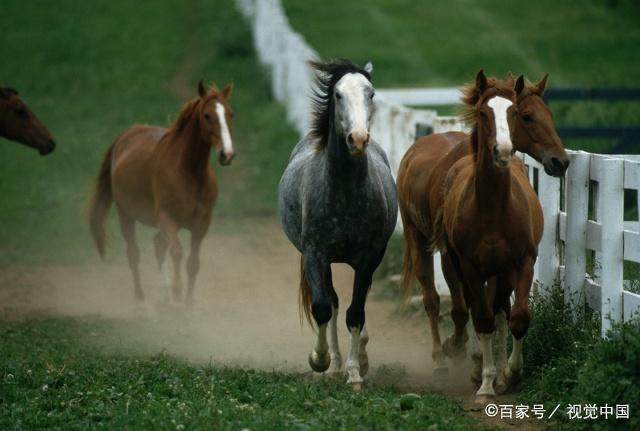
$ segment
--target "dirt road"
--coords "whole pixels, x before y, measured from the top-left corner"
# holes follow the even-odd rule
[[[109,253],[116,256],[105,263],[97,260],[81,266],[57,266],[38,268],[15,267],[4,269],[0,274],[0,310],[5,318],[25,316],[99,316],[125,320],[130,323],[122,337],[130,342],[124,343],[144,351],[157,352],[164,349],[169,353],[192,360],[288,371],[308,371],[307,356],[314,342],[314,334],[307,324],[300,326],[297,299],[299,262],[298,254],[285,237],[274,218],[247,220],[243,230],[213,228],[203,248],[202,265],[196,289],[196,304],[192,311],[179,304],[162,305],[164,277],[157,269],[149,241],[140,241],[143,254],[141,269],[144,288],[147,294],[147,307],[142,312],[133,305],[130,273],[125,260],[113,246]],[[372,368],[371,379],[423,390],[429,388],[431,369],[429,338],[425,317],[410,319],[397,317],[394,303],[378,299],[372,294],[367,304],[367,323],[370,339],[368,350]],[[353,272],[346,265],[334,265],[334,283],[341,300],[339,323],[341,348],[344,358],[348,352],[348,335],[344,322],[345,312],[350,300]],[[453,381],[450,390],[457,394],[472,390],[466,373],[451,373],[460,377]]]

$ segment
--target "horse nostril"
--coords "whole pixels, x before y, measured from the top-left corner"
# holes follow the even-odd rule
[[[497,146],[494,146],[492,151],[494,158],[497,158],[499,156],[499,152]]]
[[[559,159],[555,157],[552,157],[551,160],[553,167],[559,170],[564,170],[565,168],[565,163],[564,163]]]
[[[348,143],[353,146],[354,142],[353,134],[349,134],[347,138]]]

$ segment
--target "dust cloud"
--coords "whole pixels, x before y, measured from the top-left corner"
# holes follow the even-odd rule
[[[92,316],[126,322],[116,326],[125,348],[147,353],[165,352],[191,361],[295,372],[308,372],[307,356],[316,338],[307,324],[300,326],[298,308],[299,257],[273,217],[246,221],[244,231],[216,229],[215,222],[202,248],[201,268],[196,287],[195,304],[190,310],[183,305],[164,301],[165,276],[158,271],[150,241],[140,240],[142,285],[147,296],[143,310],[135,306],[130,272],[122,253],[112,245],[107,262],[96,260],[78,266],[8,267],[0,270],[0,319],[16,319],[49,316]],[[431,347],[425,314],[412,318],[397,316],[395,303],[377,298],[373,293],[366,304],[367,324],[370,340],[367,349],[372,370],[367,378],[380,384],[391,384],[417,391],[431,390]],[[353,272],[347,265],[333,265],[334,284],[340,298],[339,334],[342,356],[346,359],[349,342],[344,320],[351,295]],[[470,364],[464,363],[461,370],[451,370],[451,385],[446,391],[453,394],[473,393],[469,377]]]

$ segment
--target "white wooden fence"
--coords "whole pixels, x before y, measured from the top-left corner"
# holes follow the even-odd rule
[[[563,284],[567,300],[585,301],[601,314],[603,335],[611,326],[611,322],[626,321],[640,311],[640,295],[624,290],[623,260],[640,263],[640,222],[624,222],[624,188],[635,190],[640,202],[640,156],[607,156],[576,151],[568,151],[571,162],[562,188],[560,180],[546,175],[541,165],[529,156],[521,155],[528,168],[530,180],[536,189],[544,212],[544,233],[535,270],[535,279],[540,289],[551,285],[557,280]],[[307,60],[319,58],[318,54],[305,42],[302,36],[292,30],[279,0],[236,0],[239,8],[252,26],[255,46],[259,59],[270,70],[273,95],[286,107],[288,119],[302,136],[308,131],[310,122],[310,97],[314,73],[307,64]],[[438,117],[436,111],[411,109],[400,103],[435,106],[455,102],[457,94],[455,89],[379,90],[376,96],[376,114],[373,120],[371,135],[387,153],[395,176],[402,157],[415,138],[417,124],[432,127],[435,133],[453,130],[464,130],[462,123],[455,117]],[[590,221],[588,212],[590,181],[593,185],[595,217]],[[591,275],[587,274],[587,254],[590,250],[595,254],[596,269]],[[436,281],[441,292],[447,291],[436,260]],[[564,191],[563,207],[560,198]]]
[[[284,104],[287,111],[288,119],[301,135],[306,134],[309,129],[311,108],[310,99],[314,73],[306,62],[320,57],[305,41],[303,37],[292,29],[289,23],[279,0],[235,0],[239,8],[253,29],[254,42],[259,60],[270,70],[271,75],[272,93],[277,100]],[[393,102],[382,94],[375,94],[376,111],[371,129],[371,134],[374,140],[379,143],[386,152],[394,173],[396,172],[403,155],[414,140],[417,124],[431,124],[437,113],[432,110],[410,109],[399,103]],[[375,63],[373,77],[375,82]]]

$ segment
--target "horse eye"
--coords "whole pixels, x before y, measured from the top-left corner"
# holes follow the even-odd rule
[[[368,97],[372,100],[374,98],[375,94],[375,92],[371,92],[370,96]]]
[[[205,113],[204,115],[207,120],[211,120],[211,115],[209,113]]]
[[[22,117],[27,117],[28,115],[28,110],[27,112],[26,108],[18,108],[16,111],[17,114]]]
[[[336,97],[339,101],[340,100],[342,99],[342,95],[340,93],[336,92]]]
[[[524,121],[528,123],[529,123],[533,121],[533,118],[529,115],[526,114],[522,115],[523,122]]]

